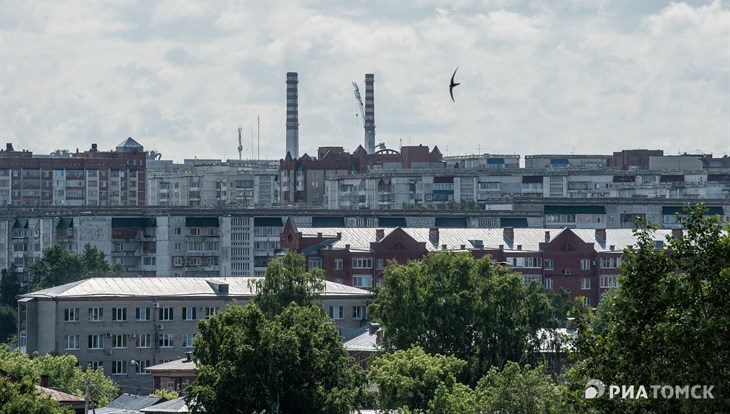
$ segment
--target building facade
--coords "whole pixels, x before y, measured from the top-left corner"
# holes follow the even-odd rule
[[[254,297],[253,278],[198,278],[140,277],[136,278],[93,278],[23,295],[19,298],[19,345],[23,352],[44,354],[52,352],[66,353],[76,356],[81,366],[103,367],[105,374],[116,380],[125,392],[135,391],[141,386],[152,389],[152,379],[146,367],[184,357],[185,353],[193,349],[193,340],[197,333],[196,324],[234,302],[246,304]],[[366,301],[372,298],[372,293],[363,290],[328,282],[319,303],[341,331],[356,330],[367,323],[365,309]]]

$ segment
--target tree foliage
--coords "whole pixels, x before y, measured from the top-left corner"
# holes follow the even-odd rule
[[[272,318],[267,318],[255,302],[244,307],[238,304],[229,305],[225,311],[199,323],[199,334],[195,340],[195,354],[199,364],[199,375],[188,391],[188,401],[194,412],[242,412],[295,413],[299,412],[320,413],[348,413],[353,409],[364,378],[359,368],[348,367],[349,356],[334,325],[318,306],[292,304]]]
[[[89,368],[85,371],[78,366],[78,361],[74,355],[57,355],[47,354],[39,357],[37,353],[30,356],[23,353],[18,349],[12,350],[6,345],[0,345],[0,369],[14,376],[31,379],[35,384],[39,383],[41,375],[49,375],[49,386],[71,394],[84,396],[77,391],[85,389],[87,376],[94,385],[92,389],[92,396],[99,406],[103,406],[107,404],[118,395],[119,388],[113,381],[104,375],[103,368],[93,370]]]
[[[12,337],[17,334],[17,312],[16,308],[10,306],[4,305],[0,307],[0,343],[5,343]]]
[[[665,249],[657,248],[651,236],[653,228],[637,228],[638,246],[625,251],[618,288],[603,300],[594,319],[584,311],[576,312],[579,331],[575,365],[568,375],[568,393],[576,407],[597,409],[602,412],[653,412],[664,413],[725,412],[730,409],[730,280],[730,238],[727,225],[723,226],[718,217],[704,217],[702,205],[687,211],[679,218],[686,231],[681,238],[669,237]],[[714,399],[597,399],[586,401],[581,398],[587,379],[598,379],[606,384],[643,386],[660,385],[680,386],[689,385],[714,385]]]
[[[81,253],[77,255],[73,255],[59,245],[55,245],[44,250],[42,257],[31,265],[29,269],[33,274],[33,289],[38,290],[74,282],[88,277],[109,276],[120,272],[122,268],[118,265],[111,266],[105,259],[105,254],[96,247],[87,243]]]
[[[468,362],[470,367],[470,381],[472,385],[494,365],[501,369],[508,360],[525,363],[537,360],[535,350],[538,345],[538,329],[556,326],[553,309],[541,285],[535,282],[526,286],[519,275],[506,268],[494,265],[488,258],[477,260],[467,253],[439,253],[430,255],[421,262],[410,262],[404,265],[391,265],[386,268],[384,286],[379,289],[374,303],[370,307],[370,314],[383,325],[386,349],[406,349],[416,344],[429,354],[451,355]]]
[[[368,369],[368,379],[379,387],[376,399],[377,406],[382,409],[391,409],[405,407],[412,409],[426,409],[436,390],[442,387],[450,391],[457,383],[457,379],[462,376],[466,367],[466,362],[452,356],[430,355],[426,353],[420,347],[414,347],[409,349],[381,355],[373,360]]]
[[[0,411],[5,414],[73,414],[74,411],[70,408],[61,406],[58,402],[49,397],[38,392],[32,379],[26,378],[19,382],[15,382],[6,377],[0,376]]]
[[[313,269],[307,273],[305,263],[305,256],[289,250],[283,257],[277,257],[271,260],[265,272],[264,278],[258,280],[254,283],[257,295],[254,301],[268,318],[277,314],[293,302],[299,305],[313,303],[325,289],[324,274],[322,269]]]
[[[16,266],[12,264],[9,269],[3,269],[0,278],[0,306],[4,305],[13,307],[17,307],[17,297],[20,293],[21,285],[19,280]]]

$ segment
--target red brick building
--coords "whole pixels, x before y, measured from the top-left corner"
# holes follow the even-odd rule
[[[630,229],[566,229],[504,228],[479,229],[474,228],[297,228],[293,221],[288,220],[281,235],[281,248],[295,250],[305,254],[309,268],[322,268],[328,280],[363,288],[368,288],[382,284],[384,268],[392,260],[401,263],[419,259],[434,251],[470,252],[476,259],[489,255],[494,262],[505,262],[522,275],[524,281],[536,280],[544,285],[546,289],[568,289],[572,298],[583,296],[588,304],[595,306],[604,292],[617,285],[617,277],[623,249],[637,244],[637,239]],[[656,247],[661,248],[667,236],[672,234],[672,230],[659,230],[653,235]]]

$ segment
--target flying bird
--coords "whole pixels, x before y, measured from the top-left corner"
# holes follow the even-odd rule
[[[455,75],[458,70],[458,67],[457,67],[452,76],[449,89],[450,89],[450,94],[453,102],[455,102],[453,95],[453,88],[456,86],[460,85],[460,83],[455,83],[454,81]]]

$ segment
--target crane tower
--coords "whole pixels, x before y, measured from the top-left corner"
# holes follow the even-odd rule
[[[366,89],[365,106],[363,103],[358,86],[355,82],[353,82],[354,94],[359,107],[364,129],[364,148],[367,153],[375,153],[375,132],[374,109],[374,94],[373,90],[374,78],[374,74],[366,74],[365,85]]]

